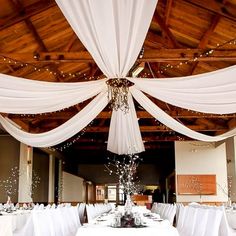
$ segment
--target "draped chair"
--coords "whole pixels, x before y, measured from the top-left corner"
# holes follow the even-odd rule
[[[196,222],[196,217],[198,209],[199,208],[195,208],[187,206],[188,207],[185,207],[186,212],[185,212],[182,223],[182,227],[180,229],[177,224],[177,228],[180,236],[192,236],[193,234],[194,229]]]
[[[204,208],[199,208],[196,214],[196,222],[193,229],[193,236],[205,236],[206,229],[207,225],[209,210]]]
[[[179,214],[177,224],[177,230],[180,232],[182,230],[184,223],[185,216],[187,209],[186,211],[187,207],[185,206],[181,206],[179,209]]]
[[[222,219],[220,225],[219,232],[219,236],[236,236],[236,230],[232,229],[229,225],[226,215],[225,207],[223,206],[221,207],[220,207],[222,211]]]
[[[207,221],[205,235],[203,236],[210,236],[208,235],[214,236],[218,236],[219,234],[219,229],[222,219],[223,213],[222,209],[220,209],[216,207],[210,207],[208,210],[208,216]],[[224,236],[227,236],[225,233]]]
[[[86,204],[84,203],[80,203],[78,207],[78,210],[79,218],[82,225],[84,222],[84,218],[85,208]]]
[[[40,236],[45,235],[50,236],[54,236],[54,232],[55,232],[54,226],[52,221],[52,217],[50,215],[50,210],[46,209],[47,210],[32,211],[33,218],[34,234],[36,236]]]

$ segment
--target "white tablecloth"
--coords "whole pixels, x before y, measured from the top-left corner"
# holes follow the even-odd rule
[[[1,213],[4,214],[0,216],[0,236],[12,236],[14,231],[19,229],[23,227],[27,220],[30,214],[29,212],[22,212],[18,211],[20,212],[10,213]]]
[[[236,210],[226,210],[226,215],[228,222],[229,226],[234,229],[236,230]]]
[[[103,220],[105,221],[96,221],[95,220],[93,224],[86,224],[81,227],[77,230],[77,232],[76,236],[92,236],[96,235],[111,236],[142,236],[146,235],[153,236],[159,235],[164,236],[179,236],[177,229],[175,228],[166,220],[160,222],[152,219],[144,218],[143,219],[144,222],[146,227],[140,228],[114,228],[110,226],[111,224],[111,217],[115,217],[113,216],[107,216],[99,220],[105,219]]]

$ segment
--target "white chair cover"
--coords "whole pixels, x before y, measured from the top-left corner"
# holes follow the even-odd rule
[[[54,228],[52,220],[50,213],[50,210],[47,209],[45,210],[32,211],[33,218],[34,232],[35,233],[34,236],[41,236],[45,235],[50,236],[54,236]]]
[[[213,207],[208,209],[208,218],[206,228],[205,235],[203,236],[210,236],[208,235],[214,236],[218,236],[219,234],[219,230],[220,224],[222,220],[223,212],[222,210],[218,208]],[[228,235],[223,235],[226,236]]]
[[[196,215],[196,224],[194,225],[193,236],[204,236],[206,231],[207,222],[208,218],[208,214],[209,210],[204,208],[199,208]]]
[[[222,219],[220,225],[219,232],[219,236],[236,236],[236,231],[231,228],[228,223],[224,206],[221,207],[222,213]]]

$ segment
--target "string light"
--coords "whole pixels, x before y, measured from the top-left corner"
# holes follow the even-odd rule
[[[139,165],[139,161],[142,160],[137,154],[129,154],[122,157],[113,156],[115,157],[113,158],[108,157],[108,164],[105,164],[105,172],[108,172],[110,176],[111,175],[117,175],[118,177],[119,184],[125,194],[129,195],[133,193],[137,193],[140,189],[140,187],[137,183],[138,177],[136,176],[137,172],[137,169]]]
[[[4,58],[2,59],[9,64],[19,65],[21,67],[31,67],[35,70],[34,71],[42,72],[44,71],[50,74],[50,75],[66,77],[72,77],[74,78],[79,76],[83,76],[85,80],[98,80],[102,77],[98,76],[96,77],[94,76],[90,76],[88,77],[86,73],[76,72],[78,73],[70,73],[72,72],[67,73],[63,71],[58,71],[58,72],[49,68],[50,67],[42,68],[44,67],[39,67],[35,65],[30,63],[26,63],[19,60],[14,59],[0,54],[0,57]]]
[[[47,67],[45,68],[39,67],[35,65],[30,63],[26,63],[0,54],[0,57],[2,57],[4,61],[10,64],[13,64],[18,65],[21,67],[31,67],[36,71],[40,72],[44,71],[49,73],[51,75],[66,77],[73,77],[84,76],[85,81],[86,80],[90,80],[99,79],[102,77],[89,76],[89,78],[86,73],[76,72],[78,73],[73,73],[69,72],[69,73],[62,71],[58,71],[58,72]],[[228,44],[231,45],[236,45],[236,38],[230,39],[232,40],[227,41],[222,44],[217,43],[216,47],[210,49],[202,53],[201,54],[183,62],[179,62],[178,64],[173,65],[168,63],[167,65],[163,66],[161,66],[161,69],[157,71],[159,72],[157,73],[162,74],[168,69],[178,68],[183,65],[198,61],[199,58],[206,57],[212,54],[215,50]],[[144,54],[144,47],[140,50],[139,58],[143,58]],[[151,74],[149,73],[142,73],[142,77],[147,78],[145,77],[149,77]],[[34,58],[36,55],[35,53]]]
[[[18,167],[16,166],[11,168],[9,177],[6,177],[8,178],[4,180],[0,180],[0,187],[3,187],[6,194],[10,199],[12,197],[17,193],[18,189],[18,183],[19,177],[25,173],[25,170],[20,171]],[[30,197],[32,198],[35,190],[38,186],[40,183],[40,178],[34,170],[32,170],[32,174],[30,175],[31,183],[32,184],[26,186],[29,190]]]
[[[68,148],[78,141],[86,132],[89,127],[91,127],[91,125],[92,125],[94,121],[91,121],[85,128],[84,127],[80,133],[79,131],[79,133],[72,141],[66,142],[66,143],[59,147],[50,147],[46,148],[52,151],[57,151],[55,150],[62,151]]]
[[[193,62],[196,62],[200,59],[198,58],[206,57],[214,53],[215,50],[228,44],[232,45],[236,45],[236,38],[232,39],[223,43],[224,44],[217,44],[216,47],[209,49],[206,51],[202,53],[197,56],[194,56],[194,57],[190,59],[185,61],[186,62],[180,62],[174,65],[169,63],[166,65],[161,67],[157,72],[159,74],[163,74],[168,69],[179,68],[181,66],[186,65]],[[142,77],[147,77],[147,74],[144,73],[144,76],[142,74]],[[148,74],[150,75],[149,72]]]

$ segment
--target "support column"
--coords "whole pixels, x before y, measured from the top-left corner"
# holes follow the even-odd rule
[[[32,176],[33,156],[33,148],[22,143],[20,145],[20,152],[19,171],[20,172],[19,179],[19,183],[18,202],[32,202],[32,193],[31,189],[32,183]]]
[[[228,181],[227,186],[228,194],[230,197],[232,201],[236,201],[236,167],[235,156],[236,150],[235,152],[236,144],[236,140],[234,136],[233,138],[226,139],[226,148],[227,166],[227,173]]]
[[[49,156],[49,180],[48,189],[49,187],[48,192],[48,202],[50,203],[54,202],[54,194],[55,190],[54,192],[55,184],[55,158],[51,153]]]
[[[62,160],[59,160],[59,167],[58,182],[58,203],[63,202],[62,196],[63,190],[63,183],[62,168]]]

